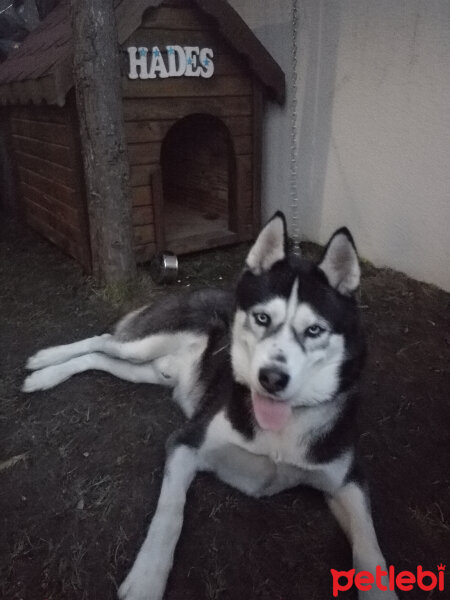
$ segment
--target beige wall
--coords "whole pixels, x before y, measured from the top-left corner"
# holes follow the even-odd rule
[[[324,243],[335,228],[346,224],[353,233],[361,255],[380,266],[388,266],[450,291],[450,0],[298,0],[300,21],[298,36],[299,53],[298,128],[298,185],[301,208],[301,230],[304,238]],[[289,110],[270,106],[265,129],[263,200],[265,217],[281,206],[289,215]],[[232,0],[231,2],[286,71],[290,70],[291,0]]]

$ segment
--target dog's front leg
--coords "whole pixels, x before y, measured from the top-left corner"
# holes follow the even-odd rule
[[[184,445],[178,445],[172,449],[167,459],[161,491],[156,511],[143,544],[128,576],[119,588],[118,595],[121,600],[161,600],[163,596],[170,570],[172,566],[175,548],[182,528],[184,507],[187,491],[199,467],[198,459],[196,450]]]
[[[368,590],[359,590],[359,600],[397,600],[397,596],[394,591],[389,590],[389,584],[387,576],[377,578],[377,566],[387,573],[386,564],[378,543],[371,515],[369,498],[363,487],[355,481],[351,481],[345,484],[332,495],[328,497],[328,503],[331,510],[346,534],[352,546],[354,567],[356,572],[367,571],[373,576],[373,582]]]

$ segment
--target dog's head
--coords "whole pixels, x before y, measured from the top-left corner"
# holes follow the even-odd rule
[[[237,308],[233,325],[232,362],[235,379],[250,388],[255,416],[261,428],[280,430],[290,417],[293,408],[301,406],[313,406],[330,400],[354,383],[361,366],[364,345],[359,325],[356,302],[353,296],[359,285],[360,275],[359,262],[351,234],[344,228],[335,232],[328,243],[322,258],[317,264],[288,254],[285,216],[278,211],[262,230],[247,256],[245,268],[237,287]]]

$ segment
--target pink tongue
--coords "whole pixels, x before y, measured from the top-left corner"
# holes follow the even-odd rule
[[[255,416],[258,423],[262,429],[266,429],[274,431],[279,431],[285,426],[291,415],[291,407],[286,402],[276,401],[252,391],[252,403]]]

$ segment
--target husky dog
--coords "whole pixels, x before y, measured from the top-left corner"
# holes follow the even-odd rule
[[[376,567],[386,568],[373,526],[366,486],[355,455],[354,419],[357,401],[356,387],[364,359],[365,345],[354,294],[359,285],[360,269],[352,237],[346,228],[338,230],[331,238],[318,265],[287,253],[286,222],[280,211],[263,228],[248,255],[235,295],[215,290],[196,291],[187,297],[168,299],[161,304],[144,307],[124,317],[113,333],[43,350],[29,359],[27,366],[34,371],[23,383],[26,392],[49,388],[84,370],[99,369],[130,381],[172,386],[174,398],[189,420],[169,438],[165,471],[159,501],[145,540],[131,570],[117,593],[122,600],[162,600],[182,525],[186,493],[197,472],[206,470],[249,496],[267,496],[304,483],[324,492],[330,508],[348,537],[353,549],[354,568],[376,574]],[[359,593],[364,600],[396,600],[395,592],[373,588]]]

